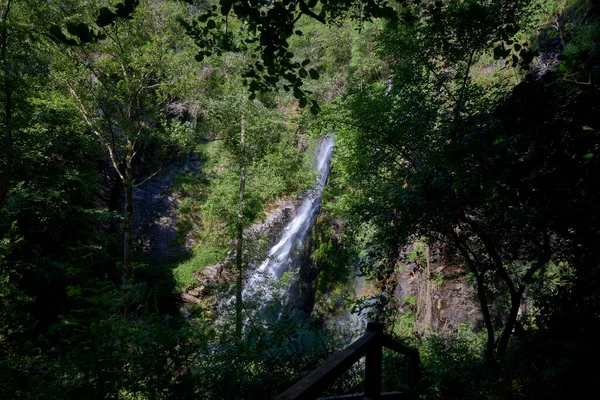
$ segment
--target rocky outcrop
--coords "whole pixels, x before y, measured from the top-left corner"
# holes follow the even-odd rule
[[[244,234],[246,240],[255,243],[255,252],[258,252],[262,249],[267,249],[276,244],[283,230],[289,221],[295,217],[296,207],[292,199],[285,199],[280,199],[269,206],[263,219],[247,228]],[[207,267],[200,271],[195,275],[198,280],[198,284],[184,292],[183,297],[185,303],[199,303],[201,299],[211,294],[213,287],[221,286],[229,282],[233,282],[234,276],[232,267],[235,255],[231,250],[222,261]],[[248,273],[252,273],[253,268],[257,265],[251,264],[248,269]]]
[[[394,279],[397,283],[394,292],[394,296],[399,303],[400,311],[410,311],[415,313],[416,317],[415,327],[419,333],[434,331],[438,333],[446,333],[456,328],[461,324],[468,323],[472,325],[477,329],[483,327],[483,320],[474,288],[468,281],[461,268],[450,264],[443,258],[440,248],[433,248],[421,243],[415,243],[401,254],[399,262],[400,267],[394,274]]]
[[[260,221],[253,224],[245,230],[245,234],[250,238],[260,237],[263,239],[265,247],[269,248],[276,244],[279,239],[284,228],[296,215],[296,207],[293,201],[288,198],[282,198],[270,205],[265,213],[265,217]]]
[[[182,244],[176,244],[178,233],[176,227],[177,219],[176,206],[177,196],[173,189],[173,179],[176,174],[190,171],[195,172],[200,168],[201,162],[199,154],[193,154],[183,162],[169,165],[144,182],[141,178],[141,184],[134,188],[133,194],[134,210],[134,218],[135,246],[137,250],[147,254],[154,260],[166,260],[171,259],[177,255],[188,253],[193,243],[185,239]]]

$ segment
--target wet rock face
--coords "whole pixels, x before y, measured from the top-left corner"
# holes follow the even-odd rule
[[[177,197],[173,190],[173,181],[175,174],[190,171],[195,172],[199,170],[201,163],[200,154],[192,154],[184,163],[172,164],[168,166],[147,181],[134,188],[133,194],[134,212],[134,218],[135,246],[137,250],[147,254],[154,260],[166,260],[171,259],[177,255],[187,253],[193,244],[188,240],[182,245],[174,244],[178,234],[176,227],[177,217],[175,208]]]
[[[427,245],[414,244],[403,252],[400,258],[400,263],[404,267],[394,274],[394,278],[397,283],[394,292],[394,296],[399,302],[400,311],[411,311],[416,313],[416,329],[421,333],[431,330],[442,334],[450,331],[465,323],[471,324],[476,329],[483,327],[483,320],[474,288],[468,281],[461,268],[451,265],[444,260],[439,248],[430,249]]]
[[[247,228],[245,233],[249,238],[258,237],[262,237],[264,240],[264,246],[270,248],[277,243],[285,226],[296,216],[296,205],[289,199],[281,199],[269,207],[265,214],[265,217],[261,221],[254,224]]]

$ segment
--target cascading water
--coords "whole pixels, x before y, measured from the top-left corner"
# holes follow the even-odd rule
[[[265,284],[265,278],[277,280],[286,272],[291,271],[299,267],[299,257],[311,228],[320,210],[323,192],[330,168],[330,159],[333,152],[334,144],[334,138],[328,135],[322,138],[317,149],[316,160],[316,166],[319,178],[316,187],[304,199],[298,209],[296,217],[286,225],[279,241],[269,250],[268,257],[252,274],[248,279],[244,289],[244,296],[258,293],[263,304],[267,300],[272,298],[273,292],[260,290],[261,286]],[[343,315],[332,318],[330,322],[338,330],[353,340],[364,333],[368,319],[366,309],[358,313],[347,311]]]
[[[285,227],[280,240],[270,249],[267,260],[262,263],[254,274],[248,281],[246,288],[251,287],[257,280],[261,276],[267,275],[272,278],[278,279],[286,272],[292,270],[296,255],[302,247],[307,234],[320,210],[323,189],[326,182],[330,167],[329,161],[333,151],[334,141],[332,137],[328,135],[321,139],[317,150],[316,165],[319,175],[319,179],[314,192],[307,196],[303,201],[298,209],[296,217]]]

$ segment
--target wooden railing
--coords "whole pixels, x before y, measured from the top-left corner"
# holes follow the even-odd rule
[[[331,358],[319,368],[311,373],[279,396],[276,400],[314,400],[330,385],[364,356],[366,356],[365,367],[364,393],[358,394],[330,397],[326,399],[368,399],[372,400],[387,399],[416,399],[416,384],[419,378],[419,355],[418,351],[395,340],[383,333],[383,325],[379,323],[369,323],[365,334],[349,346]],[[408,393],[393,392],[387,393],[381,393],[382,363],[382,351],[383,347],[405,355],[407,359],[409,368],[409,385],[410,389]]]

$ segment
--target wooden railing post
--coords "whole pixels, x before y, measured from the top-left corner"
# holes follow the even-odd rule
[[[326,399],[367,399],[371,400],[394,399],[417,399],[417,384],[419,377],[419,351],[407,346],[383,334],[383,325],[379,323],[369,323],[365,334],[349,346],[332,357],[324,364],[277,397],[277,400],[314,400],[331,384],[340,377],[362,358],[366,356],[365,370],[364,393],[358,394],[329,397]],[[408,357],[411,389],[409,393],[392,392],[382,393],[382,346]]]
[[[381,400],[382,364],[382,350],[383,324],[379,323],[371,322],[367,326],[367,332],[372,332],[377,334],[366,353],[365,370],[364,399],[367,400]]]

